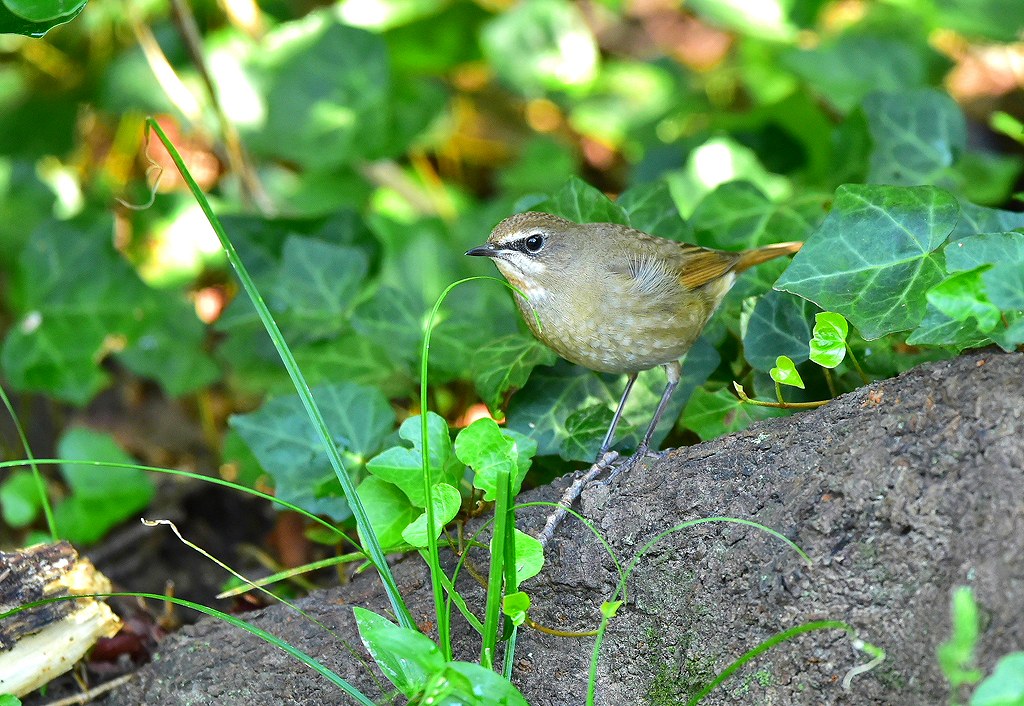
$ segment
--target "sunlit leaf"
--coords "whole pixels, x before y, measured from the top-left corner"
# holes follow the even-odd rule
[[[596,42],[579,9],[567,0],[524,0],[488,22],[481,33],[481,45],[486,57],[502,79],[528,97],[538,97],[548,91],[580,92],[588,87],[596,77],[599,58]]]
[[[786,356],[778,356],[775,366],[769,372],[772,379],[779,384],[791,386],[801,389],[805,388],[803,381],[792,360]]]
[[[383,617],[361,607],[354,607],[353,610],[361,639],[368,652],[388,679],[407,697],[411,698],[424,690],[430,677],[445,667],[445,662],[437,645],[426,636],[413,629],[398,627]]]
[[[815,316],[815,322],[812,339],[809,344],[809,354],[810,360],[823,367],[832,369],[838,366],[845,357],[847,349],[846,340],[848,333],[848,325],[844,317],[834,312],[817,312]]]
[[[457,489],[446,483],[435,483],[432,489],[434,520],[434,538],[438,537],[443,529],[458,513],[461,507],[462,497]],[[411,545],[417,547],[426,547],[428,543],[427,516],[425,510],[400,533],[403,539]]]

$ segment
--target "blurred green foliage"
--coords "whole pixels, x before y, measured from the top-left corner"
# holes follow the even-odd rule
[[[245,2],[193,2],[200,44],[191,48],[165,0],[135,3],[131,12],[94,0],[77,19],[38,39],[10,35],[0,40],[0,320],[2,380],[14,391],[77,407],[88,405],[120,369],[156,382],[170,397],[226,397],[231,424],[214,424],[226,461],[237,461],[250,484],[258,461],[281,497],[343,522],[348,508],[254,309],[237,291],[211,233],[173,173],[163,173],[152,205],[139,211],[115,202],[147,203],[151,161],[169,167],[160,149],[144,143],[141,118],[153,112],[171,132],[215,207],[316,392],[366,503],[397,519],[380,531],[395,542],[422,511],[421,488],[403,487],[401,465],[417,462],[416,435],[401,422],[417,414],[418,358],[426,313],[446,285],[464,276],[495,273],[491,264],[461,254],[483,241],[494,224],[516,210],[541,209],[578,221],[613,221],[682,241],[735,250],[783,240],[807,241],[793,262],[769,262],[742,276],[684,365],[684,378],[655,441],[676,443],[714,436],[782,411],[740,404],[728,384],[740,380],[753,395],[775,398],[771,369],[786,355],[807,386],[785,392],[795,400],[828,397],[828,381],[810,357],[816,316],[829,309],[850,323],[841,340],[822,341],[840,392],[862,384],[846,346],[871,376],[888,376],[926,359],[993,342],[1009,350],[1024,342],[1024,216],[1011,198],[1021,175],[1021,135],[1002,135],[1020,125],[1021,107],[1010,92],[949,85],[970,50],[1012,41],[1024,23],[1024,4],[1013,0],[691,2],[682,7],[548,0],[507,3],[434,0],[318,3],[268,0],[247,18]],[[431,405],[449,453],[434,476],[458,488],[465,470],[447,431],[482,402],[521,446],[536,444],[542,470],[593,458],[625,380],[568,366],[529,336],[505,288],[486,281],[459,288],[445,303],[430,346]],[[658,370],[641,374],[620,429],[624,448],[637,443],[665,383]],[[21,475],[0,486],[6,523],[22,527],[36,516]],[[0,30],[23,31],[7,16],[29,0],[2,0]]]

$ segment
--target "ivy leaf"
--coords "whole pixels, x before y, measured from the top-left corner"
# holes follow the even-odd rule
[[[622,208],[613,202],[600,191],[574,175],[560,190],[550,195],[548,199],[534,206],[531,210],[540,211],[563,217],[576,223],[607,222],[629,225],[629,220]]]
[[[986,233],[953,241],[945,249],[947,269],[951,272],[967,270],[987,266],[980,274],[985,292],[993,305],[1003,311],[1024,310],[1024,233],[1014,232]]]
[[[156,493],[155,485],[144,471],[128,468],[112,468],[69,462],[61,465],[61,472],[72,494],[54,508],[54,517],[59,535],[77,544],[89,544],[100,539],[113,527],[144,509]],[[130,464],[135,462],[116,442],[110,435],[80,427],[75,427],[66,432],[58,441],[57,456],[63,459],[113,462]]]
[[[667,182],[659,180],[651,183],[632,186],[620,195],[615,204],[624,211],[631,227],[656,236],[682,242],[693,242],[693,228],[683,219],[673,198]]]
[[[782,409],[744,404],[734,395],[724,388],[711,393],[703,388],[697,388],[691,397],[683,414],[682,421],[685,427],[695,432],[703,440],[709,440],[727,433],[738,431],[746,428],[756,421],[770,417],[783,416],[788,412]]]
[[[613,410],[605,404],[593,404],[574,411],[565,419],[566,437],[562,440],[559,452],[563,458],[572,459],[593,459],[596,455],[600,448],[600,444],[606,434],[614,415]]]
[[[963,238],[970,235],[1011,231],[1017,229],[1024,229],[1024,212],[1014,212],[979,206],[971,203],[962,203],[960,218],[950,237],[950,240]]]
[[[752,248],[781,240],[802,240],[807,238],[824,217],[826,212],[824,206],[829,196],[812,192],[779,203],[771,202],[755,185],[742,181],[733,181],[721,185],[702,199],[695,209],[690,221],[702,244],[712,247],[731,250]]]
[[[137,340],[160,307],[156,292],[145,285],[127,262],[113,247],[110,236],[112,225],[109,218],[94,220],[83,218],[75,221],[45,220],[31,235],[18,261],[16,290],[13,297],[18,303],[18,319],[8,332],[0,356],[0,363],[7,378],[16,389],[42,392],[82,406],[108,382],[109,376],[98,365],[106,354],[119,350]]]
[[[513,334],[498,339],[478,350],[472,359],[472,377],[478,393],[487,406],[493,411],[499,409],[507,392],[521,388],[527,381],[534,368],[540,365],[553,365],[557,358],[555,353],[531,336],[523,334]]]
[[[269,400],[255,412],[230,417],[229,423],[240,435],[273,480],[277,496],[317,514],[325,514],[338,521],[346,519],[350,512],[327,456],[297,395],[288,395]],[[377,388],[346,382],[313,388],[312,392],[336,444],[342,452],[348,473],[356,480],[360,478],[363,464],[379,449],[394,427],[395,415],[388,401]]]
[[[779,356],[776,361],[776,365],[769,372],[772,379],[777,383],[804,389],[805,387],[804,383],[792,360],[786,356]]]
[[[170,301],[155,310],[146,327],[135,341],[117,356],[126,366],[136,374],[156,380],[169,395],[177,397],[200,389],[217,381],[221,375],[220,368],[203,349],[207,328],[197,317],[194,308],[182,298]]]
[[[548,91],[581,92],[597,77],[599,58],[596,42],[579,8],[565,0],[535,0],[515,5],[484,25],[480,40],[481,47],[490,64],[503,80],[528,97],[540,97]]]
[[[899,38],[855,33],[848,33],[812,49],[791,51],[781,55],[782,63],[807,81],[833,105],[844,113],[851,111],[873,90],[904,91],[927,82],[927,74],[923,52],[912,44]]]
[[[823,367],[833,369],[839,365],[845,357],[847,349],[846,344],[846,338],[848,334],[848,323],[842,315],[832,312],[820,312],[815,315],[815,325],[813,331],[813,336],[809,344],[809,354],[810,360]]]
[[[943,177],[949,168],[953,166],[966,147],[966,122],[957,104],[945,93],[932,89],[921,89],[891,93],[873,93],[865,99],[863,105],[874,146],[871,155],[867,181],[872,183],[902,185],[936,184],[944,181]]]
[[[811,335],[812,325],[812,314],[816,308],[812,302],[777,291],[770,291],[758,300],[750,317],[743,338],[745,357],[754,368],[764,371],[771,369],[780,353],[800,363],[808,359],[807,342]]]
[[[961,322],[973,317],[977,323],[978,330],[983,333],[991,332],[1001,321],[1000,310],[988,298],[982,280],[983,273],[989,266],[983,266],[978,268],[954,274],[947,278],[927,292],[927,299],[930,305],[949,318]]]
[[[837,190],[833,210],[806,243],[777,283],[776,288],[807,298],[823,309],[842,313],[868,340],[914,327],[923,319],[926,303],[924,293],[943,278],[943,255],[938,251],[958,219],[958,204],[950,194],[933,187],[897,187],[862,185],[846,185]]]
[[[446,483],[435,483],[432,489],[432,494],[434,518],[434,538],[438,537],[443,529],[458,513],[461,507],[462,497],[457,489]],[[425,510],[401,532],[401,536],[411,545],[415,547],[426,547],[429,543],[427,532],[427,515]]]
[[[366,275],[368,267],[368,256],[361,247],[336,245],[314,238],[292,234],[285,241],[282,259],[278,273],[268,293],[268,300],[273,311],[286,311],[289,334],[294,328],[310,338],[321,338],[337,334],[344,328],[348,310]]]

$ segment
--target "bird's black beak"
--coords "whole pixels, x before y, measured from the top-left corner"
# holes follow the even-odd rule
[[[468,256],[476,256],[493,257],[497,251],[491,244],[485,244],[485,245],[472,248],[465,253]]]

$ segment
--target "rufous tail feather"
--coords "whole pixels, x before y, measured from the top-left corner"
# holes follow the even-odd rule
[[[779,257],[796,253],[804,243],[795,241],[793,242],[787,242],[777,243],[757,248],[743,252],[733,269],[734,272],[739,273],[754,266]]]

